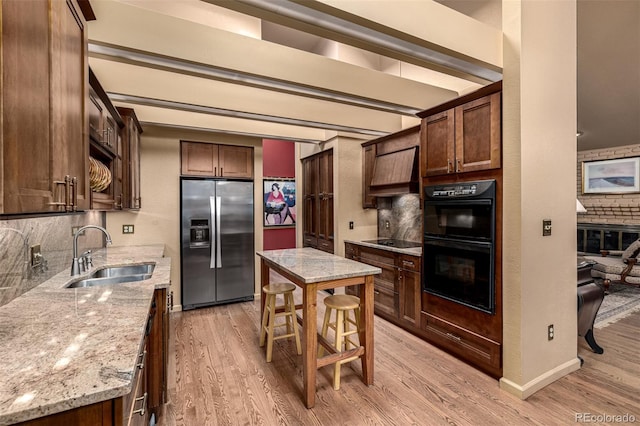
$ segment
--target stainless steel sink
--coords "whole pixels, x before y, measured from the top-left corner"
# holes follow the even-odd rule
[[[106,267],[95,271],[86,278],[73,281],[66,285],[66,288],[78,288],[126,283],[141,281],[151,278],[155,265],[154,263],[147,263],[145,264],[130,265],[114,267]]]
[[[147,275],[151,276],[155,267],[155,263],[146,263],[144,264],[128,265],[124,266],[110,267],[99,269],[89,275],[89,278],[116,277],[135,275]]]

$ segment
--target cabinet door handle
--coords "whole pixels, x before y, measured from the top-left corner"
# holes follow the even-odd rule
[[[458,158],[458,160],[456,160],[456,172],[461,172],[462,170],[461,166],[461,162]]]
[[[446,336],[453,340],[460,342],[462,340],[461,337],[460,337],[449,332],[448,333],[447,331]]]
[[[214,171],[213,175],[216,176],[217,176],[217,166],[214,166]]]
[[[373,291],[375,295],[379,295],[380,293],[380,291],[374,289],[374,291]]]
[[[145,414],[148,394],[149,393],[145,392],[142,397],[135,398],[135,402],[142,401],[142,405],[140,409],[136,410],[133,411],[133,414],[138,414],[142,416],[146,415]]]
[[[451,173],[452,171],[452,164],[451,160],[447,160],[447,173]]]
[[[63,181],[53,181],[54,186],[53,187],[53,200],[50,204],[49,202],[48,205],[61,207],[65,207],[65,199],[66,195],[65,193],[66,187],[66,183],[63,179]]]
[[[223,171],[223,167],[221,167],[220,177],[223,177],[224,176]]]
[[[71,183],[72,191],[72,206],[71,206],[73,211],[77,211],[78,199],[78,181],[77,177],[74,176],[72,179],[72,185]]]
[[[65,175],[64,179],[65,183],[65,211],[71,211],[71,200],[72,202],[71,196],[72,198],[71,189],[71,178],[69,175]]]
[[[142,370],[143,369],[145,364],[145,360],[147,352],[145,349],[138,357],[140,359],[141,357],[141,361],[136,365],[137,368]]]

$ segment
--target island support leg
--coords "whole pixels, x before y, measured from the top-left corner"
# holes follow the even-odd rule
[[[303,380],[304,384],[303,397],[307,408],[313,408],[315,403],[317,360],[317,285],[314,283],[302,285],[303,293],[303,316],[302,320],[303,330]]]
[[[360,320],[360,330],[359,334],[360,344],[366,349],[361,358],[363,377],[363,382],[368,385],[372,385],[374,377],[374,289],[374,276],[370,275],[364,277],[365,283],[362,287],[361,297]]]

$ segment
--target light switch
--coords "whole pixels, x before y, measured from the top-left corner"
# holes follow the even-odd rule
[[[545,219],[547,220],[543,220],[543,236],[549,236],[551,235],[552,225],[552,221],[549,219]]]

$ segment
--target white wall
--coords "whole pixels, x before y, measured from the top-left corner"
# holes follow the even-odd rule
[[[504,335],[502,388],[523,398],[579,367],[577,356],[575,179],[577,110],[576,103],[576,5],[574,0],[555,2],[524,0],[503,1],[504,56],[503,121],[503,158],[504,186],[503,289]],[[552,219],[552,236],[542,237],[542,219]],[[547,338],[547,327],[551,323],[555,328],[555,337],[550,342]]]

